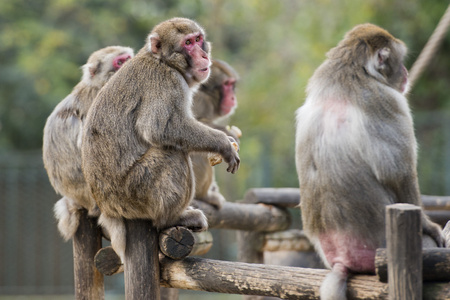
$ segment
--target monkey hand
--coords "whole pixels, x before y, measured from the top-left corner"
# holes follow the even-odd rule
[[[240,159],[237,153],[239,150],[239,146],[235,139],[231,137],[228,137],[228,138],[230,142],[233,147],[231,147],[233,153],[230,157],[228,161],[225,157],[225,159],[229,164],[227,171],[233,173],[233,174],[237,171],[238,167],[239,169]],[[222,161],[222,156],[218,154],[212,153],[211,153],[207,155],[211,166],[214,166],[221,163]]]
[[[231,149],[231,154],[230,152],[228,157],[228,155],[224,155],[223,157],[226,163],[227,161],[228,165],[227,171],[232,173],[234,175],[239,168],[240,163],[240,159],[238,154],[239,148],[239,146],[236,141],[232,137],[228,137],[232,147],[230,147]]]

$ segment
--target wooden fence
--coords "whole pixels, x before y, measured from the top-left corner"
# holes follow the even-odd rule
[[[300,200],[298,189],[270,189],[252,189],[245,196],[243,203],[226,203],[219,211],[201,201],[194,204],[206,213],[211,228],[238,229],[239,253],[239,262],[230,262],[187,256],[205,253],[213,243],[209,233],[194,234],[185,228],[177,227],[158,233],[149,220],[125,220],[128,234],[125,264],[121,265],[117,256],[111,248],[101,248],[101,233],[95,225],[95,220],[86,217],[84,213],[74,240],[75,287],[76,299],[100,299],[104,297],[103,276],[125,272],[125,299],[178,299],[177,289],[183,289],[247,295],[246,299],[256,299],[261,296],[278,297],[284,299],[319,299],[318,290],[328,270],[268,265],[262,264],[264,251],[288,250],[309,251],[312,246],[300,230],[288,230],[291,220],[288,208],[296,207]],[[378,249],[376,259],[377,276],[355,275],[348,280],[348,299],[423,299],[450,299],[450,249],[436,248],[422,251],[421,246],[422,237],[416,233],[421,232],[420,208],[405,204],[387,206],[387,249]],[[450,197],[423,196],[423,201],[428,215],[435,221],[444,225],[450,218]]]

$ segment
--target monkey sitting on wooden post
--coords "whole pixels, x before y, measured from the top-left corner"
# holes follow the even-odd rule
[[[230,65],[223,61],[219,60],[213,60],[211,67],[211,74],[208,80],[202,84],[194,96],[193,105],[193,111],[195,118],[204,124],[222,131],[227,135],[232,137],[238,142],[242,132],[236,127],[232,127],[220,125],[220,121],[232,115],[237,107],[237,99],[235,93],[235,86],[239,78],[238,74]],[[217,208],[221,208],[225,199],[221,193],[215,180],[214,169],[212,165],[220,163],[220,156],[217,161],[215,157],[204,153],[193,153],[191,156],[195,178],[195,199],[208,203]]]
[[[196,22],[183,18],[173,18],[157,25],[150,33],[144,46],[101,90],[88,114],[83,132],[82,153],[83,171],[94,198],[102,213],[99,222],[108,229],[112,246],[123,262],[126,248],[126,236],[123,218],[132,219],[149,219],[158,229],[179,225],[195,230],[203,230],[207,228],[207,221],[203,212],[190,206],[194,193],[194,177],[190,156],[191,152],[211,152],[220,154],[228,165],[227,171],[233,173],[239,169],[240,160],[237,151],[232,145],[233,139],[222,132],[205,125],[195,119],[192,110],[192,96],[202,82],[209,77],[211,64],[210,53],[210,45],[206,40],[205,32]]]
[[[347,33],[342,41],[327,53],[328,58],[315,72],[308,84],[306,102],[297,110],[296,147],[296,163],[299,179],[303,228],[327,265],[332,269],[320,288],[321,299],[346,299],[346,284],[349,273],[375,273],[374,261],[376,249],[385,246],[385,206],[396,203],[409,203],[421,206],[421,201],[416,168],[417,148],[412,119],[408,102],[404,95],[408,86],[408,74],[403,62],[407,50],[405,45],[385,30],[372,24],[365,24],[356,27]],[[422,211],[422,223],[423,233],[433,238],[438,246],[443,246],[444,241],[440,227],[434,223]]]
[[[89,215],[97,217],[100,213],[94,201],[90,196],[90,192],[81,169],[81,135],[87,113],[99,91],[124,63],[134,56],[133,50],[129,47],[111,46],[99,50],[91,54],[86,64],[82,66],[83,74],[82,79],[75,87],[71,93],[58,104],[48,118],[44,129],[43,142],[43,161],[50,181],[56,192],[64,196],[54,206],[55,215],[58,221],[58,229],[65,240],[72,238],[78,228],[79,220],[79,209],[84,208],[88,210]]]

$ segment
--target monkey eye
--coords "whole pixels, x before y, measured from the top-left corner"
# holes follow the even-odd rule
[[[195,41],[198,42],[201,40],[201,37],[199,36],[198,35]]]
[[[186,40],[185,44],[188,45],[192,44],[191,43],[191,41],[190,40]]]

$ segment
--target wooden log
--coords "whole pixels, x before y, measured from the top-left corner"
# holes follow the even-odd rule
[[[193,252],[193,255],[201,255],[207,253],[212,246],[212,234],[208,231],[194,233],[185,227],[178,226],[169,228],[161,232],[159,236],[159,246],[161,251],[164,255],[173,259],[181,259],[187,256]]]
[[[168,228],[161,232],[159,236],[159,244],[161,252],[165,255],[173,259],[181,259],[185,257],[191,253],[194,245],[195,239],[193,234],[190,230],[185,227],[178,226],[180,227],[174,227]]]
[[[94,262],[96,267],[101,274],[109,276],[114,275],[120,273],[124,271],[123,265],[121,263],[120,259],[111,246],[109,246],[99,250],[95,256]],[[185,229],[194,235],[195,243],[189,255],[202,255],[208,252],[212,245],[213,238],[211,233],[209,231],[201,232],[197,232],[193,233],[187,229]],[[175,254],[171,254],[170,249],[172,248],[165,246],[168,252],[168,256],[176,256]],[[182,251],[175,248],[175,253]],[[181,243],[178,247],[184,247]]]
[[[421,214],[421,208],[410,204],[395,204],[386,206],[386,228],[388,271],[389,299],[393,300],[402,299],[407,300],[422,299],[422,237]]]
[[[253,263],[258,263],[262,264],[264,259],[262,250],[264,243],[264,234],[259,232],[245,231],[237,231],[238,254],[237,257],[240,262]]]
[[[292,230],[280,231],[281,232],[268,233],[264,235],[264,240],[263,245],[261,251],[272,251],[270,252],[279,251],[303,251],[301,252],[310,251],[314,251],[314,247],[306,236],[302,230],[296,229],[290,229]]]
[[[175,300],[179,299],[179,291],[178,289],[170,288],[160,287],[160,295],[161,299],[159,300]]]
[[[195,243],[193,248],[190,254],[188,255],[202,255],[206,254],[210,250],[213,245],[213,237],[210,231],[205,231],[203,232],[196,232],[194,233]]]
[[[421,195],[422,201],[424,206],[426,210],[450,210],[450,196],[439,196]]]
[[[158,251],[158,234],[156,228],[152,226],[151,220],[145,220],[135,219],[137,220],[124,219],[126,231],[126,243],[124,267],[125,289],[125,299],[139,299],[160,300],[160,288],[159,284],[160,278],[160,273]]]
[[[104,284],[103,275],[95,268],[94,261],[94,257],[96,253],[101,247],[101,242],[102,236],[101,231],[97,224],[97,218],[88,217],[87,210],[81,209],[79,212],[79,225],[73,239],[74,271],[75,295],[75,299],[79,300],[82,299],[104,299]]]
[[[99,250],[95,256],[94,263],[99,272],[105,275],[109,276],[114,275],[120,273],[124,271],[123,265],[119,257],[115,252],[111,246],[109,246]]]
[[[422,249],[423,257],[423,281],[443,281],[450,282],[450,248],[430,248],[428,249]],[[384,282],[388,282],[388,267],[387,250],[383,248],[377,249],[375,260],[376,273],[380,281]]]
[[[254,188],[247,191],[244,197],[244,202],[256,204],[260,203],[279,206],[280,207],[288,207],[290,208],[298,206],[300,202],[300,194],[298,188]]]
[[[190,257],[177,261],[166,258],[161,260],[161,285],[167,287],[212,292],[235,294],[270,296],[285,299],[319,299],[319,288],[326,275],[330,271],[326,270],[290,267],[232,262]],[[354,299],[388,299],[388,285],[379,281],[376,276],[362,275],[354,275],[349,278],[347,295],[349,300]],[[424,299],[448,299],[450,288],[450,283],[429,283],[424,286]]]
[[[259,204],[258,205],[241,203],[225,202],[221,209],[217,209],[205,202],[193,200],[193,205],[204,212],[208,220],[209,226],[212,228],[235,229],[239,230],[256,231],[263,231],[268,232],[284,230],[290,226],[291,220],[289,212],[285,209],[267,205]]]
[[[245,203],[253,203],[255,204],[260,203],[280,206],[281,207],[296,207],[300,202],[300,194],[298,188],[252,188],[254,189],[249,189],[245,195],[244,200]],[[425,195],[421,195],[421,197],[425,210],[443,210],[450,211],[450,196],[441,196]]]

